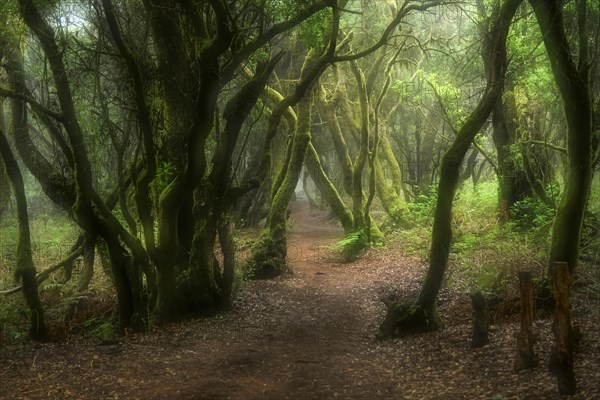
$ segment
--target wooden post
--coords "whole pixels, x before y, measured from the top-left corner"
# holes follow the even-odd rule
[[[514,364],[514,370],[519,371],[536,367],[539,363],[538,359],[535,353],[534,348],[535,339],[533,334],[534,306],[534,291],[531,271],[519,271],[519,281],[521,302],[520,325],[520,331],[517,335],[517,352]]]
[[[574,372],[573,332],[570,315],[570,299],[571,279],[567,262],[555,262],[553,266],[554,271],[553,282],[554,304],[555,302],[553,330],[555,337],[555,344],[552,350],[549,365],[549,370],[557,376],[559,392],[562,395],[573,395],[576,391],[576,382]]]
[[[480,290],[471,290],[470,295],[474,311],[473,322],[473,327],[471,347],[476,348],[481,347],[489,343],[489,334],[490,314],[488,302]]]

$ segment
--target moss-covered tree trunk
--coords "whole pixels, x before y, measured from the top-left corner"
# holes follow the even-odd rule
[[[56,204],[70,214],[75,200],[75,189],[72,181],[68,181],[40,151],[31,137],[28,120],[29,114],[26,103],[21,99],[14,97],[10,99],[11,119],[10,133],[14,141],[17,153],[27,168],[38,181],[46,195]],[[27,93],[23,54],[20,49],[18,41],[11,41],[9,37],[5,37],[0,42],[5,55],[6,71],[11,88],[17,94],[26,95]],[[67,145],[61,145],[65,164],[71,165],[71,152]]]
[[[335,112],[336,106],[346,94],[340,87],[343,83],[339,77],[339,68],[334,65],[334,75],[336,78],[336,87],[333,99],[329,101],[323,97],[323,90],[320,91],[320,95],[319,102],[322,106],[323,112],[323,116],[327,124],[330,135],[333,143],[337,158],[341,171],[343,186],[344,190],[348,195],[352,195],[353,191],[353,172],[354,168],[347,142]],[[347,125],[354,125],[350,115],[345,115]]]
[[[311,138],[311,122],[312,92],[314,84],[329,64],[333,58],[337,44],[339,24],[339,9],[333,6],[331,28],[327,49],[324,54],[317,58],[317,53],[313,48],[308,52],[302,69],[300,81],[293,96],[288,97],[278,104],[272,115],[266,137],[274,137],[279,125],[279,121],[289,106],[298,102],[298,117],[295,132],[290,145],[290,153],[289,160],[284,167],[285,172],[276,192],[274,193],[265,228],[252,250],[252,254],[246,266],[256,278],[264,278],[278,275],[288,270],[286,262],[287,248],[287,207],[292,197],[303,167],[305,157]],[[268,148],[263,147],[260,163],[259,172],[265,168],[269,152]]]
[[[492,119],[492,136],[497,153],[498,165],[498,207],[500,222],[506,222],[512,218],[510,210],[516,202],[531,194],[532,189],[526,173],[516,160],[516,154],[513,153],[512,146],[517,143],[517,138],[515,129],[511,127],[506,114],[508,109],[503,101],[499,99],[493,110]]]
[[[383,166],[378,156],[374,161],[375,175],[375,181],[377,193],[383,207],[394,223],[399,226],[404,227],[409,225],[407,217],[408,212],[407,205],[395,189],[395,186],[391,186],[385,176]]]
[[[591,184],[592,172],[592,105],[589,86],[589,75],[588,42],[586,22],[586,1],[578,1],[579,55],[577,64],[570,48],[566,34],[562,9],[562,3],[556,0],[530,0],[540,26],[554,77],[562,99],[567,125],[568,169],[566,173],[565,185],[557,211],[552,233],[549,261],[549,273],[555,262],[567,262],[571,275],[577,267],[582,226]]]
[[[223,266],[222,277],[220,286],[219,301],[219,305],[225,309],[230,309],[232,305],[232,296],[235,277],[236,261],[236,248],[232,230],[232,220],[233,216],[232,207],[229,207],[222,212],[218,225],[218,236],[223,258]]]
[[[22,281],[23,294],[26,302],[29,308],[30,316],[30,322],[29,333],[30,337],[36,340],[41,340],[45,338],[47,334],[43,308],[39,297],[36,271],[32,256],[31,242],[27,204],[24,185],[21,173],[19,167],[10,147],[2,128],[0,126],[0,155],[3,161],[9,179],[12,185],[15,195],[18,224],[18,244],[16,262],[15,276]]]
[[[392,182],[391,187],[401,199],[403,196],[403,174],[399,163],[392,148],[386,131],[382,130],[380,139],[379,154],[380,159],[382,158],[386,162],[390,172]]]
[[[10,196],[11,194],[8,177],[5,171],[4,165],[1,158],[0,161],[0,220],[2,218],[8,208],[10,201]]]
[[[317,187],[327,203],[341,223],[345,233],[349,233],[353,227],[353,219],[352,212],[348,208],[343,201],[334,185],[328,177],[321,165],[318,154],[312,143],[310,143],[306,155],[306,166]]]
[[[441,164],[437,198],[433,225],[429,267],[417,303],[418,311],[414,314],[419,316],[420,323],[425,330],[436,329],[442,325],[437,309],[437,299],[446,271],[452,236],[452,207],[455,193],[459,178],[459,171],[465,156],[473,140],[488,118],[499,98],[505,73],[506,63],[506,40],[511,22],[517,8],[523,0],[507,0],[501,7],[499,2],[495,3],[489,35],[492,37],[489,55],[490,59],[490,67],[487,73],[487,85],[483,97],[458,132],[454,141],[444,155]]]
[[[252,256],[248,265],[253,276],[257,278],[266,278],[276,276],[288,270],[286,261],[287,249],[287,208],[296,187],[302,168],[311,137],[310,131],[312,99],[306,95],[298,104],[298,121],[295,133],[292,139],[290,157],[285,174],[273,198],[267,219],[266,226],[252,251]]]
[[[9,181],[8,176],[5,169],[3,160],[0,155],[0,220],[1,220],[10,203],[10,196],[11,194]],[[4,99],[0,96],[0,129],[3,129],[4,125]]]
[[[489,33],[492,37],[490,68],[487,75],[487,83],[483,96],[476,107],[467,118],[450,146],[442,158],[432,233],[429,267],[417,300],[411,305],[392,304],[388,306],[388,316],[381,328],[383,337],[397,334],[404,330],[427,331],[439,329],[442,325],[437,306],[437,300],[443,281],[447,267],[452,237],[452,207],[456,189],[459,182],[460,168],[473,140],[486,121],[498,99],[501,92],[500,82],[504,79],[506,63],[506,40],[513,16],[522,0],[507,0],[501,5],[496,1],[492,17],[492,22]]]
[[[369,112],[369,101],[366,91],[364,75],[355,63],[350,63],[357,83],[358,89],[360,109],[360,141],[359,152],[354,162],[354,166],[352,178],[352,206],[354,221],[354,230],[364,229],[366,225],[365,212],[364,214],[365,201],[362,180],[363,172],[367,163],[369,148],[370,133]]]
[[[505,88],[511,89],[512,85],[511,77],[502,82],[502,92],[492,111],[492,137],[497,155],[498,193],[498,213],[500,222],[506,222],[511,218],[510,211],[515,203],[531,193],[532,189],[525,172],[518,162],[512,146],[517,143],[517,130],[514,123],[516,108],[514,101],[514,95],[505,96]],[[481,53],[486,70],[490,69],[490,52],[493,44],[490,37],[487,33],[489,28],[489,21],[483,0],[477,0],[478,13],[480,18],[479,29],[483,44]]]

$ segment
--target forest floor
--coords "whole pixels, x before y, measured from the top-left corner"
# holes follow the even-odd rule
[[[439,301],[446,327],[437,332],[379,342],[374,337],[386,311],[380,299],[393,289],[408,298],[417,292],[426,268],[425,260],[400,255],[400,251],[391,247],[371,250],[352,263],[342,263],[330,246],[341,238],[341,230],[326,221],[326,215],[295,202],[291,218],[292,229],[289,242],[289,260],[294,273],[276,279],[246,282],[237,294],[233,312],[154,329],[150,334],[120,337],[111,342],[71,337],[56,343],[0,346],[0,399],[274,399],[496,399],[558,399],[555,379],[549,374],[546,365],[552,339],[550,317],[538,319],[534,327],[539,335],[536,346],[541,362],[538,368],[513,374],[518,315],[504,318],[492,326],[490,344],[480,349],[470,349],[471,309],[467,294],[444,290]],[[579,393],[575,399],[600,399],[600,325],[598,313],[579,311],[575,318],[584,335],[577,353],[576,368]]]

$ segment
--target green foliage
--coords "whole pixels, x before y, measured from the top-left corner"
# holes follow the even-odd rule
[[[453,238],[446,284],[454,290],[466,292],[475,286],[487,294],[493,293],[505,296],[515,290],[516,275],[518,270],[526,268],[543,274],[548,248],[547,230],[541,229],[553,220],[553,212],[538,201],[529,199],[517,205],[520,210],[527,213],[530,222],[522,220],[500,226],[497,221],[497,184],[494,180],[480,183],[476,188],[465,184],[457,195],[453,210]],[[431,227],[436,198],[435,194],[419,196],[418,201],[409,205],[415,226],[410,229],[394,232],[390,240],[397,243],[405,254],[415,255],[428,259],[431,236]]]
[[[311,48],[319,50],[323,50],[329,38],[331,14],[330,10],[327,9],[313,15],[297,28],[297,36],[299,41],[303,46],[305,48]]]
[[[151,182],[151,188],[158,194],[162,193],[163,190],[170,184],[174,177],[176,173],[176,169],[174,165],[170,162],[164,162],[158,166],[155,179]]]
[[[430,226],[432,225],[434,212],[437,199],[437,194],[435,190],[431,190],[428,194],[421,194],[417,196],[415,202],[408,204],[409,216],[412,221],[417,225],[423,225]]]
[[[600,179],[595,179],[592,184],[587,211],[585,217],[581,243],[581,255],[582,265],[589,264],[591,272],[589,281],[596,283],[595,288],[600,289],[600,277],[598,265],[600,262]],[[599,290],[595,293],[600,293]]]
[[[432,190],[425,193],[418,195],[415,201],[407,204],[408,213],[407,217],[411,224],[411,228],[398,230],[388,235],[387,239],[393,242],[399,242],[404,253],[410,255],[416,255],[424,258],[428,257],[431,237],[431,230],[437,197],[435,190]]]
[[[0,345],[6,342],[21,342],[27,339],[28,335],[28,321],[29,321],[26,311],[27,307],[24,303],[22,296],[13,296],[15,295],[1,299],[3,300],[0,303]]]
[[[415,255],[423,258],[427,258],[429,253],[429,245],[431,238],[431,226],[416,225],[410,229],[395,231],[386,238],[390,242],[399,242],[403,253],[409,255]]]
[[[341,240],[335,245],[335,250],[338,251],[346,262],[349,262],[355,259],[360,253],[363,250],[369,246],[368,239],[364,229],[358,229],[350,232]]]
[[[541,273],[545,270],[545,260],[548,249],[547,235],[540,235],[541,228],[550,223],[553,217],[552,211],[537,200],[526,199],[518,207],[531,218],[531,225],[525,221],[513,222],[501,226],[496,222],[497,191],[496,182],[484,182],[475,189],[464,187],[456,201],[454,220],[456,226],[450,256],[450,268],[447,284],[457,289],[466,291],[475,286],[487,294],[495,293],[504,296],[515,289],[516,275],[518,270],[527,269]]]
[[[512,227],[522,230],[538,231],[546,230],[549,234],[549,228],[553,221],[555,210],[535,197],[527,197],[517,202],[516,202],[511,210],[512,220]]]

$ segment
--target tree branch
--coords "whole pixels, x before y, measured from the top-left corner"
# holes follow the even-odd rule
[[[64,116],[60,113],[51,110],[34,99],[33,98],[21,93],[19,93],[9,88],[0,85],[0,96],[5,97],[17,99],[23,101],[27,103],[31,106],[34,111],[47,115],[60,122],[64,122]]]
[[[436,1],[430,1],[417,4],[406,1],[394,19],[387,26],[379,40],[374,44],[372,46],[357,53],[338,56],[334,57],[333,62],[351,61],[359,59],[372,53],[385,44],[386,44],[390,36],[407,15],[414,11],[424,11],[437,6],[447,3],[447,2],[440,0]]]

